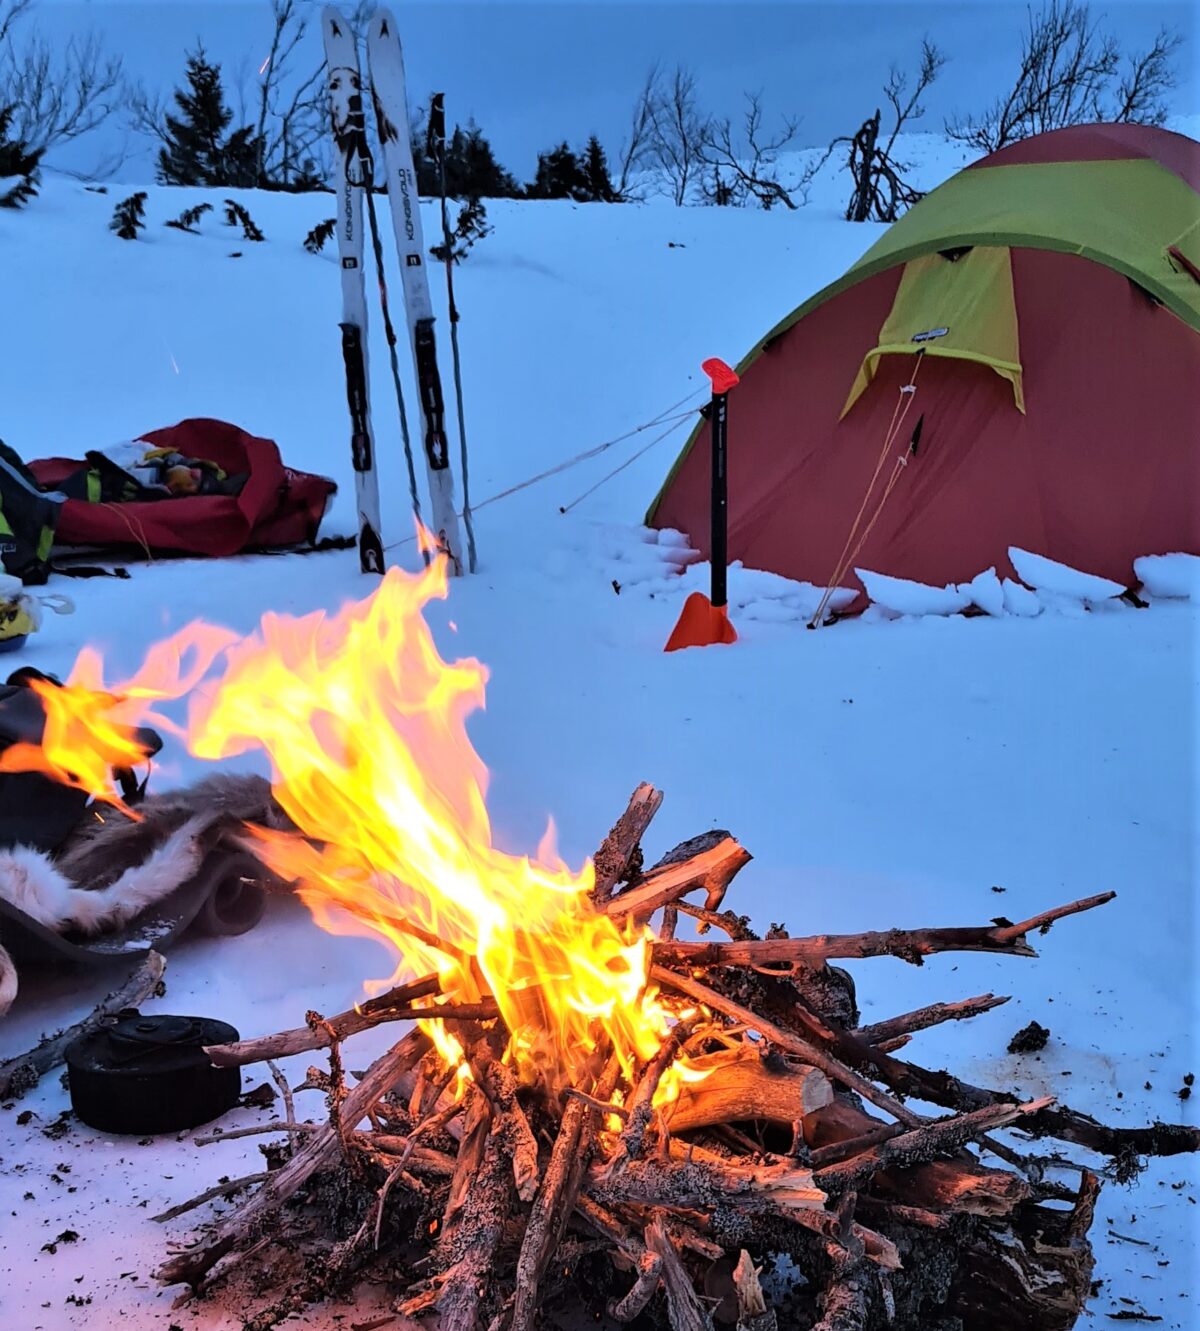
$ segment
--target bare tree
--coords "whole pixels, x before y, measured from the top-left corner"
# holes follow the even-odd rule
[[[1128,71],[1122,76],[1122,53],[1115,37],[1102,31],[1088,4],[1067,0],[1050,0],[1039,10],[1028,9],[1018,72],[1010,90],[979,116],[959,116],[946,122],[947,135],[987,153],[1007,144],[1038,133],[1091,121],[1126,121],[1161,125],[1168,114],[1163,98],[1176,82],[1172,59],[1183,40],[1176,31],[1163,27],[1146,53],[1127,57]]]
[[[701,149],[709,122],[698,109],[695,76],[683,66],[677,66],[667,87],[656,87],[650,100],[650,120],[648,158],[658,170],[661,179],[677,206],[685,203],[702,168]]]
[[[812,176],[803,177],[797,185],[785,187],[778,178],[777,165],[779,153],[794,140],[799,124],[798,117],[784,117],[778,131],[770,138],[764,138],[761,94],[746,94],[746,109],[743,117],[741,143],[735,141],[731,118],[710,121],[701,138],[699,155],[703,163],[712,169],[712,174],[700,187],[711,202],[723,205],[743,205],[753,200],[767,210],[779,202],[791,210],[798,207],[792,194],[799,192],[806,198],[806,188]]]
[[[924,114],[920,99],[936,78],[946,58],[928,38],[924,38],[917,75],[911,86],[908,74],[893,65],[884,92],[893,112],[894,122],[886,141],[881,142],[882,112],[879,108],[854,135],[836,138],[830,145],[830,154],[841,144],[849,144],[848,167],[854,182],[854,189],[844,216],[851,221],[895,221],[902,211],[920,199],[923,194],[904,179],[912,164],[897,159],[894,153],[897,139],[903,127]]]
[[[324,61],[305,75],[295,71],[295,54],[308,29],[308,16],[300,11],[296,0],[271,0],[273,26],[270,50],[258,72],[260,80],[256,134],[260,143],[259,180],[286,186],[312,168],[314,157],[324,142],[326,126],[326,92],[324,84]]]
[[[97,35],[89,33],[55,48],[34,29],[18,42],[17,25],[33,8],[31,0],[0,0],[0,105],[13,107],[11,132],[30,149],[41,152],[94,130],[119,108],[125,92],[121,58],[109,55]]]
[[[648,72],[635,101],[630,117],[628,136],[623,142],[617,157],[618,175],[614,192],[620,201],[628,201],[636,197],[638,190],[635,180],[636,173],[644,164],[650,149],[654,120],[654,107],[658,94],[660,79],[660,67],[656,63]]]

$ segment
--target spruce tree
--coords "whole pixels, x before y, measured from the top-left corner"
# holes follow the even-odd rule
[[[30,152],[22,141],[8,137],[11,120],[16,108],[0,106],[0,187],[0,208],[18,209],[37,193],[38,168],[42,151]]]
[[[208,61],[202,46],[188,56],[186,70],[187,88],[176,90],[174,97],[180,116],[165,116],[165,146],[159,151],[158,176],[161,183],[181,185],[252,186],[257,183],[260,144],[251,126],[241,126],[225,137],[234,113],[225,105],[220,66]]]
[[[471,118],[464,133],[457,125],[447,152],[447,193],[459,198],[494,198],[519,196],[520,190],[514,178],[498,161],[489,142],[478,125]],[[457,150],[461,176],[455,189],[450,187],[450,154],[452,149]]]
[[[616,202],[616,193],[610,175],[605,152],[597,137],[593,134],[588,141],[583,154],[582,164],[589,200],[600,202]]]
[[[535,179],[528,192],[531,197],[543,199],[570,198],[579,201],[585,201],[590,197],[588,179],[577,156],[565,141],[556,147],[539,155]]]

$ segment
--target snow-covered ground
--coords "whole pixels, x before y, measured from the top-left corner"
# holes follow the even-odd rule
[[[755,855],[730,898],[762,928],[778,919],[803,932],[1016,919],[1079,896],[1115,888],[1113,904],[1054,928],[1036,961],[949,954],[916,969],[885,959],[854,964],[866,1020],[988,990],[1015,996],[994,1013],[918,1035],[913,1055],[981,1082],[1054,1095],[1116,1124],[1196,1120],[1196,1102],[1177,1095],[1196,1063],[1196,602],[1156,598],[1144,612],[1060,598],[1036,616],[891,618],[883,611],[817,634],[802,630],[812,594],[766,573],[731,571],[736,647],[663,654],[685,593],[706,583],[703,567],[679,573],[681,551],[637,525],[684,436],[686,424],[564,515],[561,511],[657,434],[649,431],[489,506],[482,501],[683,403],[700,403],[703,356],[736,360],[770,325],[852,262],[881,230],[837,221],[838,186],[821,183],[801,213],[503,203],[488,205],[495,229],[457,274],[480,569],[429,611],[444,655],[476,655],[490,666],[488,705],[469,729],[493,776],[489,802],[503,847],[531,851],[552,813],[565,859],[576,865],[596,845],[638,779],[668,792],[647,847],[653,853],[710,826],[729,827]],[[80,453],[192,415],[221,416],[278,441],[288,463],[333,475],[343,488],[324,531],[352,529],[336,258],[302,251],[305,232],[332,211],[330,197],[239,194],[268,238],[248,244],[210,212],[197,238],[162,226],[204,192],[150,188],[145,238],[125,244],[106,229],[117,198],[53,177],[24,212],[0,214],[0,435],[25,456]],[[186,1218],[164,1229],[148,1217],[223,1177],[255,1168],[255,1139],[198,1151],[185,1136],[137,1143],[54,1123],[68,1102],[56,1075],[0,1115],[0,1325],[19,1331],[97,1326],[237,1328],[241,1319],[218,1305],[176,1309],[150,1276],[168,1241],[187,1239]],[[133,670],[149,642],[197,615],[248,631],[262,612],[334,607],[369,590],[352,551],[317,556],[133,565],[131,580],[64,583],[77,613],[51,620],[9,664],[66,672],[82,644],[101,644],[114,678]],[[187,942],[169,956],[167,1011],[220,1015],[248,1035],[296,1024],[306,1009],[342,1010],[392,966],[381,944],[323,934],[295,902],[278,902],[258,930],[236,940]],[[1197,1162],[1178,1158],[1152,1164],[1133,1189],[1107,1186],[1098,1211],[1095,1316],[1141,1308],[1179,1330],[1197,1325]],[[0,1028],[0,1059],[83,1011],[105,984],[27,976],[18,1005]],[[389,542],[407,535],[404,474],[385,350],[376,325],[372,376]],[[1007,1039],[1034,1017],[1052,1030],[1043,1054],[1006,1056]],[[193,776],[199,767],[172,747],[156,788]],[[930,141],[926,184],[959,166],[959,155]],[[364,1035],[350,1066],[363,1066],[373,1046]]]

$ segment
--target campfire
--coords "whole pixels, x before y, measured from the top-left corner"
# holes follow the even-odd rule
[[[467,737],[466,717],[483,702],[486,671],[477,661],[443,662],[421,611],[447,588],[442,560],[417,577],[391,571],[373,596],[332,616],[266,617],[257,635],[235,645],[189,631],[194,667],[165,682],[159,650],[151,675],[108,696],[124,725],[142,723],[157,699],[183,696],[222,652],[225,672],[194,699],[185,735],[195,755],[217,761],[259,747],[268,755],[283,829],[247,826],[243,836],[273,875],[295,886],[323,928],[382,936],[394,948],[395,972],[364,1002],[335,1016],[308,1012],[301,1027],[207,1050],[217,1066],[268,1063],[282,1092],[283,1118],[207,1139],[273,1133],[263,1174],[219,1185],[171,1212],[254,1188],[157,1274],[198,1294],[239,1279],[258,1301],[245,1326],[263,1331],[310,1303],[342,1297],[363,1279],[385,1286],[398,1316],[436,1315],[443,1331],[532,1331],[554,1316],[650,1326],[847,1331],[1073,1327],[1088,1297],[1093,1258],[1088,1238],[1101,1177],[1059,1155],[1059,1142],[1109,1157],[1114,1176],[1130,1178],[1143,1155],[1197,1150],[1200,1133],[1181,1127],[1111,1128],[1061,1105],[973,1085],[897,1055],[916,1033],[945,1021],[969,1019],[1006,1001],[991,994],[937,1003],[863,1027],[851,978],[836,961],[890,955],[919,965],[928,954],[959,950],[1035,957],[1030,940],[1059,920],[1111,901],[1111,892],[1053,908],[1017,923],[794,937],[777,925],[761,938],[725,903],[731,883],[752,857],[728,832],[707,832],[647,865],[643,842],[664,796],[641,784],[591,860],[575,871],[559,860],[549,833],[533,857],[512,856],[495,846],[485,802],[486,771]],[[354,1035],[393,1022],[410,1027],[364,1071],[352,1074]],[[329,1062],[292,1088],[273,1061],[320,1049]],[[55,733],[69,754],[76,728],[98,723],[77,705]],[[321,1122],[304,1121],[295,1107],[300,1090],[323,1094]],[[991,1134],[1019,1129],[1021,1150]]]

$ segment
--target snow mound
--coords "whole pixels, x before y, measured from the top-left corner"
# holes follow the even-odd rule
[[[1047,592],[1057,597],[1086,602],[1103,601],[1123,593],[1125,588],[1116,582],[1076,570],[1069,566],[1015,547],[1009,547],[1009,556],[1021,581],[1040,592]]]
[[[940,588],[856,568],[855,572],[862,582],[871,601],[897,614],[921,616],[946,616],[955,614],[967,608],[972,602],[972,596],[964,589],[951,585]]]
[[[1008,614],[1020,617],[1035,617],[1042,612],[1043,606],[1036,593],[1010,579],[1004,579],[1002,586],[1004,609]]]
[[[1150,597],[1177,598],[1200,600],[1200,556],[1183,553],[1144,556],[1134,560],[1134,570]]]
[[[957,589],[960,593],[968,597],[971,603],[991,616],[999,617],[1005,612],[1005,595],[993,565],[969,582],[958,584]]]

